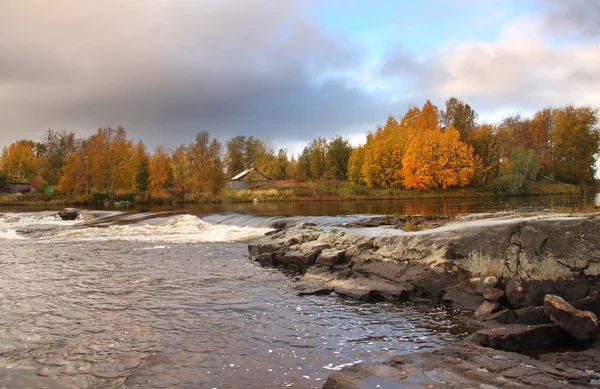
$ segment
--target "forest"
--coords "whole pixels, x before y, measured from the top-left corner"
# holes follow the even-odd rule
[[[139,199],[171,199],[201,201],[204,196],[222,194],[227,179],[250,167],[255,167],[275,181],[301,182],[310,181],[348,182],[358,187],[371,188],[399,188],[419,191],[444,190],[457,187],[483,189],[501,195],[518,195],[526,192],[531,182],[544,180],[576,185],[595,183],[596,161],[600,147],[598,109],[587,106],[548,107],[538,111],[530,118],[513,115],[493,124],[478,122],[478,115],[468,104],[452,96],[441,110],[428,100],[422,107],[412,107],[401,117],[389,116],[385,124],[366,134],[366,142],[354,148],[347,139],[339,135],[329,139],[316,137],[298,155],[290,157],[286,150],[274,147],[272,142],[249,136],[235,136],[223,144],[205,131],[198,133],[193,141],[170,149],[159,146],[148,152],[143,142],[129,139],[123,127],[103,127],[87,138],[66,130],[47,130],[38,141],[26,139],[18,140],[3,148],[0,158],[0,183],[14,182],[27,183],[39,192],[52,191],[83,200],[95,198],[114,199],[117,194],[132,193]]]

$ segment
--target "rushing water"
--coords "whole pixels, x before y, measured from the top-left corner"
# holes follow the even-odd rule
[[[52,212],[3,214],[0,221],[0,388],[275,388],[284,387],[307,388],[320,387],[331,372],[349,364],[387,359],[394,354],[434,348],[465,336],[448,308],[436,305],[363,304],[344,300],[335,296],[297,296],[293,281],[275,270],[262,268],[248,260],[244,239],[263,234],[267,229],[256,227],[268,219],[240,218],[252,227],[215,225],[191,215],[177,213],[99,212],[93,222],[63,222]]]

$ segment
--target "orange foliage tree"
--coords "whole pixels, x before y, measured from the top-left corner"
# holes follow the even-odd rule
[[[38,175],[38,171],[40,167],[40,158],[36,156],[35,149],[35,143],[30,140],[23,139],[4,147],[0,156],[0,169],[4,171],[11,180],[15,182],[28,182],[32,180]]]

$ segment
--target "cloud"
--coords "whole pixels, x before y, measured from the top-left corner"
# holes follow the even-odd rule
[[[539,0],[539,5],[543,11],[543,21],[545,28],[559,36],[566,34],[579,36],[598,40],[600,37],[600,1],[596,0]]]
[[[503,115],[516,113],[530,114],[547,106],[561,106],[569,104],[600,106],[600,59],[600,50],[595,42],[570,40],[558,44],[548,36],[545,25],[548,15],[543,13],[523,16],[513,19],[503,27],[498,38],[490,41],[476,40],[458,43],[444,48],[429,56],[422,69],[413,75],[418,81],[416,88],[439,104],[451,96],[456,96],[468,102],[481,113],[484,120],[497,120]],[[389,57],[384,69],[397,69],[402,75],[407,63],[412,67],[410,57],[397,67],[397,58]]]
[[[369,130],[387,111],[386,103],[354,84],[347,75],[362,67],[362,47],[326,29],[311,19],[309,2],[298,0],[274,1],[160,1],[148,2],[143,0],[90,2],[75,0],[7,0],[0,4],[0,117],[2,124],[2,141],[9,143],[16,139],[15,134],[36,138],[47,127],[61,128],[90,133],[99,126],[124,124],[132,138],[145,140],[150,146],[160,143],[171,145],[191,141],[197,131],[207,130],[222,140],[241,134],[292,140],[310,140],[314,136],[338,133],[341,129],[363,125]]]

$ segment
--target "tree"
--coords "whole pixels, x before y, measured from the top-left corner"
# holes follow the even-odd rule
[[[600,139],[598,125],[598,110],[587,106],[579,107],[570,105],[562,109],[555,110],[553,120],[554,127],[551,134],[552,154],[552,159],[557,179],[578,184],[594,179],[596,157],[600,150]]]
[[[76,140],[75,145],[75,151],[65,157],[65,162],[61,170],[62,174],[58,184],[60,191],[71,193],[91,194],[93,181],[94,167],[96,163],[96,153],[97,149],[89,138],[88,140]]]
[[[446,109],[441,114],[441,121],[444,128],[452,126],[460,132],[460,140],[464,142],[468,140],[470,130],[475,127],[478,115],[468,104],[454,97],[450,97],[445,103]]]
[[[212,194],[217,194],[224,188],[226,179],[225,176],[222,158],[222,144],[215,139],[213,139],[208,150],[207,167],[206,171],[210,173],[206,176],[207,182],[206,187]]]
[[[188,149],[186,145],[181,145],[171,152],[170,159],[170,170],[172,175],[171,186],[167,188],[170,193],[182,200],[185,198],[185,195],[191,192],[194,186],[193,179],[189,168]]]
[[[210,137],[209,133],[205,131],[197,133],[195,143],[191,144],[188,149],[188,160],[192,183],[192,190],[196,193],[202,193],[208,185],[209,177],[211,173],[209,161]]]
[[[147,151],[145,146],[141,140],[134,147],[132,156],[135,166],[135,188],[139,191],[145,192],[148,190],[149,178],[149,159]]]
[[[136,171],[134,161],[132,158],[133,150],[133,144],[127,137],[125,129],[119,126],[116,130],[110,127],[98,129],[96,134],[91,137],[89,141],[93,150],[94,163],[93,168],[93,179],[94,187],[105,192],[109,199],[113,199],[117,189],[132,189],[134,185]]]
[[[348,166],[351,153],[352,155],[353,148],[350,144],[348,139],[345,139],[338,135],[331,139],[327,145],[326,159],[327,171],[327,177],[332,179],[341,180],[346,180],[348,177]]]
[[[66,156],[76,151],[76,141],[74,132],[70,132],[64,129],[60,131],[55,131],[49,128],[42,138],[40,142],[36,145],[37,153],[40,158],[41,167],[40,172],[41,177],[49,184],[53,185],[57,184],[60,178],[62,168],[65,162]]]
[[[494,181],[493,188],[494,192],[501,195],[519,195],[523,193],[527,190],[528,182],[534,180],[539,168],[539,156],[531,149],[526,149],[522,147],[518,147],[509,153],[509,157],[502,161],[501,173],[498,178]]]
[[[326,156],[327,154],[327,140],[321,137],[318,137],[311,142],[308,147],[308,156],[310,175],[312,179],[322,180],[326,178],[327,166]]]
[[[23,139],[4,147],[0,156],[0,169],[4,171],[12,182],[28,182],[37,176],[40,166],[40,158],[36,156],[36,145],[32,140]]]
[[[162,146],[157,146],[153,154],[149,158],[149,170],[148,189],[151,195],[158,197],[160,197],[162,193],[166,188],[170,180],[171,176],[170,163],[169,158]]]
[[[474,127],[471,131],[469,138],[469,142],[473,148],[475,156],[475,171],[473,181],[475,185],[485,186],[496,178],[499,173],[500,164],[503,157],[507,156],[508,150],[508,134],[506,130],[490,124],[484,124]]]

